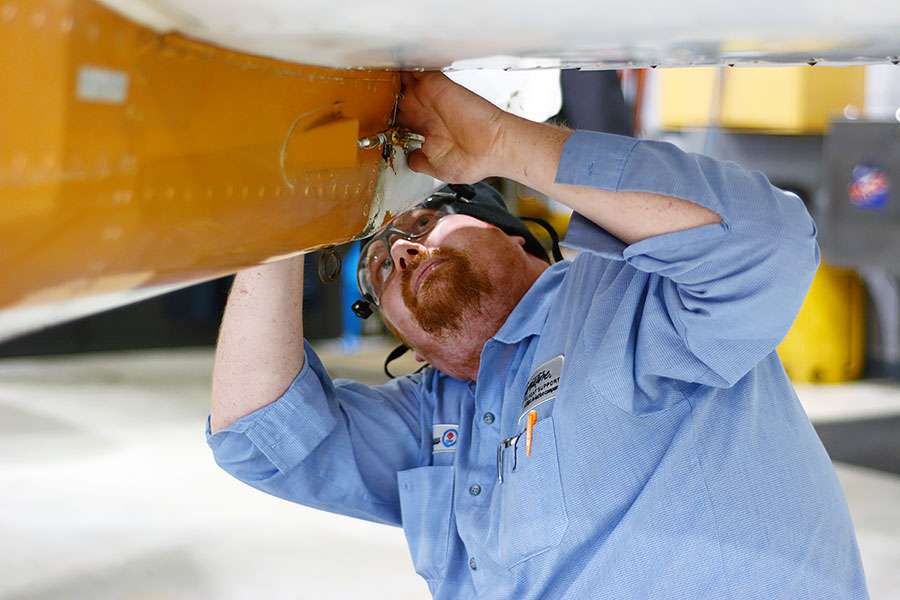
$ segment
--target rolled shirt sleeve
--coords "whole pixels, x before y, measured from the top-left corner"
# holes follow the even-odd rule
[[[628,246],[580,215],[575,214],[565,243],[609,260],[622,261],[641,272],[662,278],[658,281],[647,281],[649,307],[661,309],[648,312],[674,339],[662,340],[658,330],[652,335],[655,341],[677,346],[702,363],[703,369],[691,364],[682,370],[663,354],[647,365],[658,374],[721,387],[732,385],[775,348],[787,332],[802,303],[819,262],[815,226],[799,198],[773,187],[762,173],[747,171],[735,164],[683,152],[670,144],[581,131],[571,135],[562,152],[556,183],[591,187],[608,191],[641,191],[681,198],[712,210],[722,218],[721,223],[655,236]],[[652,357],[658,353],[646,352],[642,356]]]
[[[272,495],[320,509],[383,523],[400,525],[400,511],[396,472],[417,466],[430,452],[430,438],[426,440],[417,393],[418,376],[397,379],[382,386],[368,386],[355,382],[331,379],[309,344],[305,342],[305,364],[282,397],[212,435],[207,424],[207,441],[218,464],[236,478]]]

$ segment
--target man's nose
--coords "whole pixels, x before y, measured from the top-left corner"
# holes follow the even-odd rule
[[[421,244],[407,239],[399,238],[392,244],[390,253],[393,264],[398,271],[402,271],[406,270],[411,260],[427,252],[427,248]]]

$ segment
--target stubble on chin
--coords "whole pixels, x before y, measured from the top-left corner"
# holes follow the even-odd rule
[[[493,285],[487,275],[474,269],[470,260],[465,254],[455,249],[447,248],[438,248],[426,254],[415,257],[403,273],[401,279],[401,291],[404,303],[421,329],[430,335],[441,338],[447,338],[460,331],[467,319],[478,318],[478,312],[485,300],[493,291]],[[412,281],[413,275],[420,264],[432,257],[445,259],[420,286],[418,297],[414,295],[412,289]]]

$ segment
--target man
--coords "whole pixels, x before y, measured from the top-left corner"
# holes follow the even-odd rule
[[[525,250],[527,239],[466,214],[404,218],[380,242],[385,252],[365,251],[360,285],[394,329],[433,369],[377,387],[330,380],[312,350],[302,342],[300,258],[239,273],[225,314],[216,359],[209,441],[222,468],[263,491],[326,510],[403,526],[415,565],[436,598],[866,598],[864,579],[848,511],[832,466],[785,375],[774,349],[795,317],[818,263],[815,228],[799,200],[772,187],[761,174],[679,151],[670,145],[588,132],[573,133],[509,116],[436,73],[405,74],[400,123],[426,136],[425,145],[409,157],[410,167],[445,181],[471,183],[492,175],[515,179],[575,209],[566,243],[582,251],[576,260],[549,265]]]

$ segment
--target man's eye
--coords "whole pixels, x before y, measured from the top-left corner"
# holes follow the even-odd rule
[[[371,266],[371,271],[373,275],[373,278],[380,287],[389,275],[392,269],[392,260],[387,256],[377,256]]]
[[[413,225],[413,229],[410,233],[414,235],[419,235],[428,230],[431,226],[434,220],[433,215],[421,217],[415,221]]]

